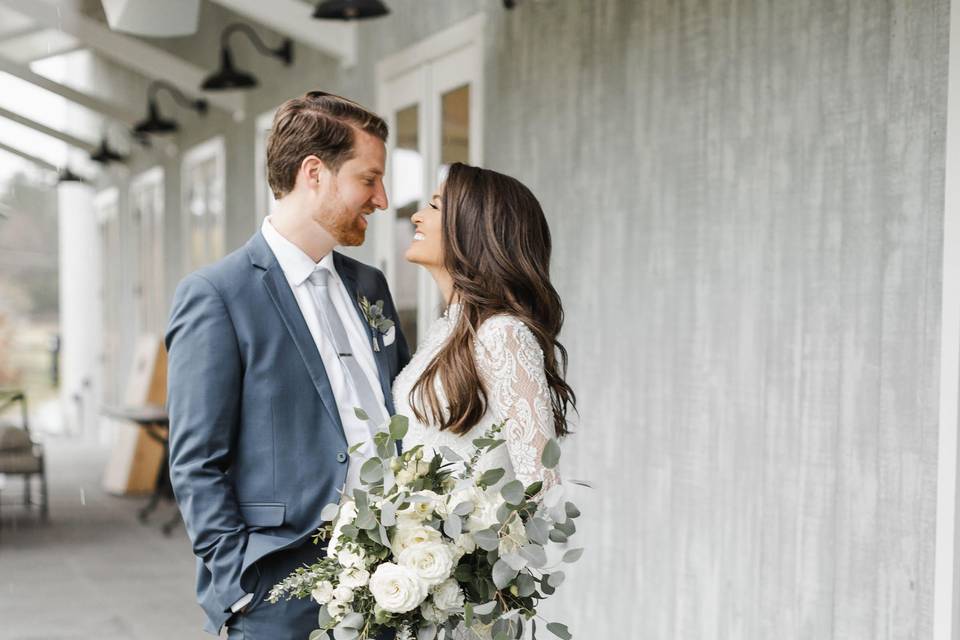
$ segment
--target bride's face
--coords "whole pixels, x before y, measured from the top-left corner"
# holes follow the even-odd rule
[[[433,195],[426,207],[416,212],[410,219],[416,227],[413,240],[405,255],[406,261],[426,267],[439,267],[443,264],[442,225],[442,212],[441,208],[442,194],[442,186]]]

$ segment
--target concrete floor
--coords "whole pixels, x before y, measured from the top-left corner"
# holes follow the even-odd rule
[[[39,525],[35,514],[13,505],[22,495],[22,481],[6,477],[0,499],[0,640],[122,639],[127,640],[198,640],[213,637],[202,632],[203,616],[194,599],[194,558],[182,524],[168,537],[163,536],[158,527],[176,508],[164,501],[146,526],[138,522],[136,514],[146,499],[109,496],[100,487],[100,476],[109,452],[102,446],[60,437],[46,441],[51,504],[49,524]]]

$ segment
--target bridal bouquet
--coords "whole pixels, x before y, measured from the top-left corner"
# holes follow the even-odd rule
[[[313,542],[327,541],[327,554],[312,565],[300,568],[271,589],[268,600],[311,597],[320,604],[319,627],[308,640],[324,638],[331,629],[336,640],[368,639],[387,629],[395,629],[397,640],[431,640],[437,638],[490,638],[497,640],[520,638],[528,626],[535,639],[538,602],[555,592],[565,576],[556,566],[578,560],[583,549],[567,548],[568,539],[575,531],[574,519],[581,514],[574,504],[563,499],[564,487],[558,484],[543,491],[540,481],[525,487],[516,479],[495,487],[506,472],[501,468],[480,469],[482,456],[506,443],[498,437],[503,425],[496,425],[473,442],[473,454],[468,461],[446,447],[428,458],[420,445],[395,456],[396,444],[407,432],[407,418],[394,415],[387,430],[374,436],[377,453],[360,467],[363,488],[324,508],[320,516],[326,521]],[[541,457],[545,468],[555,468],[560,456],[560,446],[551,439]],[[573,637],[563,624],[549,622],[545,627],[555,636],[567,640]]]

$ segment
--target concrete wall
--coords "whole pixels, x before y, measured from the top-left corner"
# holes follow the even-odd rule
[[[265,85],[249,96],[248,120],[238,123],[216,112],[202,122],[184,114],[180,150],[221,132],[227,139],[228,245],[239,246],[253,230],[253,116],[294,95],[319,86],[373,104],[375,62],[481,10],[487,15],[485,165],[518,176],[540,196],[555,233],[555,282],[568,307],[563,341],[571,351],[570,379],[580,398],[579,432],[565,443],[565,475],[594,481],[596,490],[576,492],[584,511],[582,544],[589,549],[547,611],[549,618],[565,620],[578,638],[709,639],[718,638],[929,639],[932,625],[940,242],[942,238],[948,1],[721,2],[661,0],[528,0],[511,13],[488,0],[391,0],[394,16],[360,27],[361,62],[350,71],[299,47],[297,66],[285,71],[238,39],[237,65],[255,71]],[[199,36],[161,43],[189,59],[214,66],[219,31],[233,16],[205,2]],[[179,159],[167,157],[169,287],[179,273]]]

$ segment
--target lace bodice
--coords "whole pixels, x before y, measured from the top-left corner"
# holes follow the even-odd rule
[[[543,481],[545,489],[560,481],[555,469],[545,469],[541,462],[542,451],[554,431],[551,403],[544,367],[543,353],[533,333],[519,318],[501,314],[488,319],[478,328],[474,351],[477,369],[487,392],[487,409],[482,419],[467,433],[460,435],[418,422],[409,404],[409,392],[427,366],[449,337],[456,320],[459,306],[453,305],[444,316],[434,321],[407,367],[396,377],[393,393],[396,412],[409,418],[409,428],[404,441],[405,448],[422,444],[427,454],[445,445],[466,459],[473,453],[472,440],[482,436],[492,425],[505,421],[500,437],[506,440],[506,444],[485,455],[480,462],[479,468],[503,467],[507,472],[498,486],[516,477],[526,486],[537,480]],[[443,389],[437,379],[437,397],[444,403]]]

